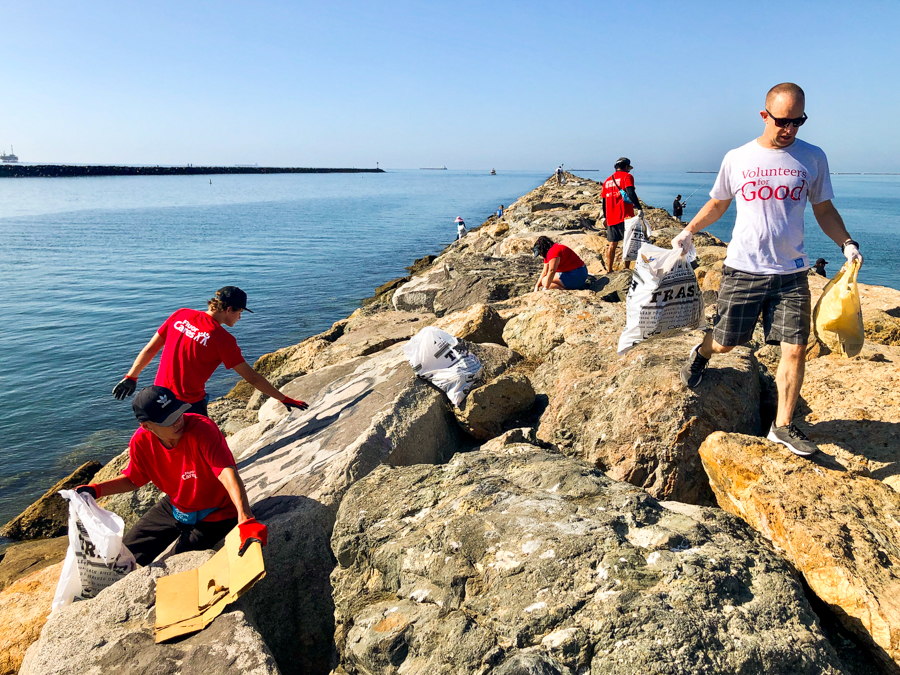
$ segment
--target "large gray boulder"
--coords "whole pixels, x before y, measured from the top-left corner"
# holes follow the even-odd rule
[[[466,309],[478,303],[490,303],[525,294],[533,289],[541,270],[541,262],[531,257],[521,256],[506,258],[498,258],[476,253],[461,253],[451,250],[436,260],[431,271],[413,279],[396,290],[392,299],[395,309],[410,312],[433,312],[439,316]]]
[[[305,375],[284,387],[286,395],[306,399],[310,406],[308,411],[288,413],[281,404],[270,400],[260,408],[261,436],[235,456],[256,516],[270,527],[269,544],[265,551],[267,577],[242,599],[284,672],[326,672],[332,654],[333,606],[328,576],[334,564],[329,542],[337,508],[350,486],[383,463],[397,466],[441,463],[471,442],[465,440],[444,393],[415,376],[399,344],[369,357],[361,357]],[[497,345],[465,343],[482,360],[486,378],[496,377],[519,358],[509,349]]]
[[[541,674],[758,673],[793,675],[843,672],[836,654],[824,636],[795,573],[743,522],[716,509],[659,502],[631,485],[613,481],[586,464],[522,444],[502,447],[498,452],[460,453],[446,466],[381,467],[351,488],[340,508],[331,543],[339,564],[332,575],[337,622],[336,641],[343,671],[350,674],[479,673],[483,675]]]
[[[41,638],[28,649],[20,671],[20,675],[101,675],[107,673],[152,673],[156,675],[199,675],[213,672],[249,675],[274,675],[280,672],[271,653],[259,634],[240,609],[229,608],[204,630],[179,641],[158,645],[154,644],[156,580],[160,577],[199,567],[213,554],[207,551],[185,553],[137,570],[103,591],[95,598],[70,605],[51,615],[41,633]]]

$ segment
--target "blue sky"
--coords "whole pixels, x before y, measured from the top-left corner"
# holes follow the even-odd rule
[[[571,168],[607,168],[623,153],[639,168],[655,170],[716,170],[725,151],[755,137],[762,129],[757,112],[770,85],[793,80],[806,89],[809,120],[800,137],[825,148],[833,171],[900,171],[900,53],[896,33],[900,20],[899,2],[558,2],[164,2],[7,2],[0,3],[0,147],[13,145],[24,162],[206,164],[257,163],[267,165],[420,167],[444,164],[451,168],[551,169],[561,161]]]

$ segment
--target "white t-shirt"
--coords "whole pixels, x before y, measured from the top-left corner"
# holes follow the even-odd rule
[[[804,251],[804,211],[807,201],[816,204],[834,198],[827,160],[821,148],[797,139],[785,149],[765,149],[754,140],[726,154],[710,196],[719,200],[735,199],[737,211],[736,221],[724,264],[737,270],[757,274],[785,274],[798,272],[809,267],[809,261]]]

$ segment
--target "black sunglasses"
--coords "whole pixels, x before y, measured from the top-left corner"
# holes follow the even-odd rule
[[[795,118],[780,118],[776,117],[766,109],[766,112],[778,128],[783,128],[789,125],[792,125],[796,128],[800,127],[809,119],[805,113],[801,117]]]

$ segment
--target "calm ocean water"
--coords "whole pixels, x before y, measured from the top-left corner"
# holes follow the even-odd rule
[[[502,172],[491,178],[486,171],[394,171],[382,174],[218,176],[206,177],[127,177],[55,179],[9,179],[0,181],[0,315],[0,446],[5,460],[0,465],[0,524],[13,517],[60,478],[88,459],[107,460],[122,450],[136,425],[128,402],[116,402],[109,392],[169,313],[184,306],[202,309],[218,287],[234,283],[247,291],[253,315],[245,315],[233,330],[248,362],[274,349],[301,341],[349,314],[378,284],[401,275],[414,258],[438,251],[455,237],[454,218],[459,214],[472,226],[480,224],[500,203],[508,204],[543,182],[547,172]],[[859,280],[899,288],[900,177],[835,176],[836,203],[867,259]],[[687,205],[687,218],[702,205],[715,175],[635,172],[637,192],[646,202],[669,208],[676,192],[686,196],[701,187]],[[807,253],[829,259],[831,274],[840,267],[841,253],[816,227],[808,209]],[[213,397],[224,394],[237,379],[230,371],[219,369],[207,388]],[[734,210],[709,230],[728,240]],[[155,362],[143,372],[139,385],[152,384]],[[597,181],[606,176],[599,173],[583,174]]]

